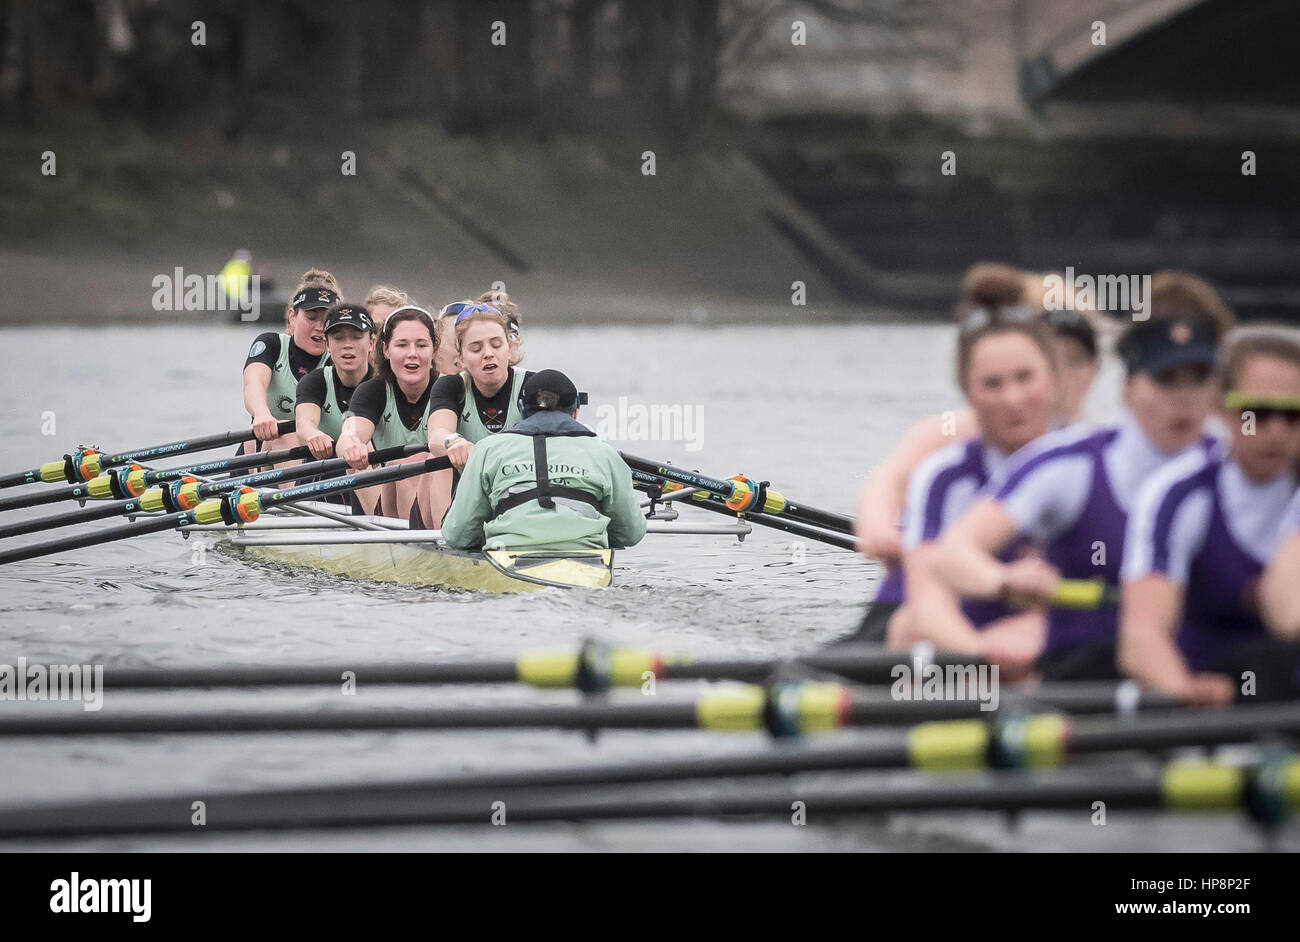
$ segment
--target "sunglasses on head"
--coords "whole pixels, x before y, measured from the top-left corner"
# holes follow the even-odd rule
[[[1004,323],[1025,323],[1033,321],[1041,315],[1034,310],[1024,305],[1012,305],[992,309],[982,306],[974,308],[963,317],[959,326],[960,333],[969,334],[995,324]]]
[[[1238,392],[1229,392],[1224,399],[1225,408],[1253,414],[1257,423],[1265,423],[1274,417],[1279,417],[1291,425],[1300,424],[1300,399],[1284,397],[1253,396]]]
[[[505,315],[496,308],[489,305],[471,301],[457,301],[445,306],[438,314],[438,321],[446,317],[455,317],[455,324],[476,313],[485,313],[497,316],[505,320]]]

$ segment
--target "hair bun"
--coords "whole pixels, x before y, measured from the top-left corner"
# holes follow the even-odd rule
[[[965,274],[962,281],[959,311],[977,307],[993,309],[1022,303],[1025,295],[1025,273],[1015,267],[1001,263],[984,262],[972,265]]]

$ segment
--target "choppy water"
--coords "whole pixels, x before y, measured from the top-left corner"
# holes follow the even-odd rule
[[[653,536],[622,555],[615,588],[596,592],[543,591],[531,596],[499,597],[364,584],[247,563],[212,551],[196,562],[192,545],[172,533],[0,568],[0,663],[124,663],[157,665],[485,658],[591,637],[698,655],[776,655],[810,648],[851,629],[879,573],[854,554],[813,543],[798,549],[784,532],[757,529],[743,544],[727,537]],[[633,404],[699,406],[704,411],[700,451],[675,442],[620,442],[626,450],[723,476],[740,471],[763,478],[804,503],[849,512],[863,475],[914,418],[955,406],[951,331],[939,326],[858,326],[536,328],[528,339],[526,366],[563,368],[592,394],[586,421],[623,395]],[[594,745],[578,734],[551,732],[363,732],[342,734],[87,737],[5,742],[0,805],[59,798],[193,792],[283,784],[391,779],[469,769],[759,748],[761,738],[697,733],[607,733]],[[253,330],[217,324],[191,327],[0,330],[8,361],[0,426],[0,471],[19,470],[55,458],[75,442],[131,448],[243,425],[239,369]],[[1013,828],[997,814],[817,820],[800,829],[781,823],[642,823],[389,830],[91,841],[62,846],[101,848],[611,849],[914,849],[984,847],[1038,849],[1254,849],[1260,841],[1230,815],[1192,825],[1157,815],[1119,816],[1104,830],[1059,814],[1028,814]],[[110,706],[208,707],[338,703],[335,691],[108,694]],[[357,702],[414,705],[572,698],[518,689],[361,689]],[[41,434],[52,414],[56,435]],[[3,709],[52,707],[1,703]]]

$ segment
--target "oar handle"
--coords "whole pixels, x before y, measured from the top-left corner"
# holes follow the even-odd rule
[[[1096,610],[1119,605],[1119,588],[1100,578],[1086,579],[1062,579],[1051,602],[1052,607],[1079,610]]]

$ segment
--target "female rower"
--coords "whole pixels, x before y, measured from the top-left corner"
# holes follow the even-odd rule
[[[1300,642],[1300,571],[1300,493],[1297,493],[1284,516],[1279,534],[1280,544],[1261,579],[1259,591],[1261,613],[1265,623],[1275,636],[1295,642]],[[1300,403],[1296,403],[1292,413],[1300,409]]]
[[[442,309],[436,318],[438,333],[438,352],[435,364],[440,375],[452,375],[460,373],[462,368],[458,355],[455,328],[456,319],[462,312],[477,305],[493,308],[505,316],[507,336],[511,352],[510,359],[511,367],[522,361],[522,337],[520,329],[520,316],[518,307],[504,290],[493,289],[483,293],[477,299],[453,302]]]
[[[529,373],[515,368],[519,355],[517,345],[512,346],[510,320],[493,306],[472,302],[458,302],[446,308],[448,318],[454,317],[452,329],[462,373],[439,377],[429,402],[428,441],[431,455],[448,455],[456,472],[463,469],[475,443],[518,423],[522,417],[521,399],[523,384]],[[453,476],[449,471],[430,474],[421,494],[420,506],[429,510],[428,525],[437,527],[451,502]]]
[[[423,444],[427,439],[426,423],[434,380],[435,328],[432,316],[421,307],[409,305],[397,309],[388,316],[379,338],[379,365],[374,376],[355,389],[335,451],[358,471],[368,466],[370,451],[406,444]],[[366,513],[381,512],[390,516],[407,517],[415,501],[416,483],[410,479],[366,489],[356,495]],[[409,460],[422,460],[423,454]]]
[[[949,414],[928,417],[914,424],[884,461],[871,471],[860,493],[854,519],[859,552],[886,565],[896,563],[903,553],[899,525],[909,479],[921,461],[937,450],[980,434],[975,412],[968,407]],[[969,297],[975,284],[998,285],[1002,296],[1017,296],[1016,304],[1026,309],[1024,316],[1041,311],[1054,336],[1058,399],[1055,407],[1054,424],[1061,427],[1079,420],[1082,406],[1100,368],[1097,332],[1089,313],[1072,310],[1044,310],[1045,275],[1021,272],[1011,266],[995,263],[980,263],[969,268],[963,280],[962,296]]]
[[[334,455],[334,447],[342,432],[344,417],[357,386],[372,377],[371,357],[374,340],[374,325],[366,306],[340,302],[327,311],[323,328],[327,343],[330,363],[307,374],[298,384],[295,411],[296,433],[318,460]]]
[[[1057,397],[1055,352],[1052,333],[1040,319],[1020,317],[1020,285],[991,272],[968,283],[957,353],[957,380],[982,434],[951,444],[925,458],[909,481],[904,513],[902,567],[894,566],[882,585],[855,640],[877,641],[886,635],[891,647],[905,647],[925,639],[941,649],[986,657],[1014,675],[1028,668],[1041,645],[1044,623],[1041,613],[1020,613],[992,602],[964,604],[933,571],[934,545],[943,529],[960,515],[1011,454],[1047,432]]]
[[[325,310],[339,301],[338,283],[331,273],[313,267],[304,273],[286,309],[286,332],[264,332],[256,338],[247,355],[243,371],[244,406],[251,417],[253,430],[263,450],[296,446],[300,441],[296,435],[277,439],[277,422],[294,419],[297,383],[307,374],[327,362],[326,340],[322,328]]]
[[[941,577],[963,598],[997,600],[1028,608],[1052,603],[1061,578],[1098,579],[1114,589],[1118,586],[1128,512],[1141,485],[1167,462],[1213,443],[1201,430],[1213,404],[1215,348],[1234,317],[1210,286],[1197,277],[1181,272],[1158,272],[1152,279],[1149,319],[1130,326],[1118,345],[1127,370],[1124,392],[1125,409],[1117,425],[1097,430],[1075,427],[1048,434],[1015,461],[992,496],[981,498],[944,534],[934,558]],[[1116,612],[1112,609],[1069,610],[1053,606],[1047,614],[1047,636],[1037,669],[1047,678],[1115,677]],[[1019,538],[1037,542],[1044,557],[1005,562],[997,557]]]
[[[505,290],[493,289],[483,293],[476,299],[476,303],[488,305],[500,311],[506,319],[507,331],[511,353],[511,364],[516,365],[523,360],[522,348],[521,317],[518,305],[513,301]]]
[[[1230,439],[1211,451],[1196,450],[1159,470],[1140,492],[1127,528],[1118,649],[1119,664],[1125,673],[1156,690],[1196,703],[1227,704],[1234,700],[1244,671],[1255,674],[1258,697],[1296,697],[1297,647],[1271,639],[1259,615],[1255,587],[1276,541],[1277,528],[1296,489],[1295,465],[1300,458],[1300,342],[1279,333],[1251,333],[1233,344],[1221,374],[1222,417],[1230,429]]]

